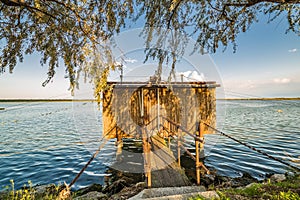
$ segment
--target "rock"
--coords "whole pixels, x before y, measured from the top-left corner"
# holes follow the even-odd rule
[[[141,192],[135,196],[130,199],[133,200],[152,198],[155,199],[155,198],[167,196],[174,196],[192,193],[197,193],[206,191],[205,187],[201,186],[185,186],[183,187],[173,187],[157,188],[145,189]]]
[[[93,184],[89,186],[78,190],[76,192],[76,196],[81,196],[88,193],[93,191],[102,192],[102,185],[98,184]]]
[[[128,184],[126,181],[127,180],[121,179],[120,179],[114,182],[103,190],[103,192],[108,194],[110,196],[119,192],[124,188],[129,185]]]
[[[220,198],[216,191],[205,191],[207,192],[202,192],[198,193],[198,194],[206,199],[220,199]]]
[[[215,182],[216,176],[212,174],[206,174],[208,175],[204,175],[201,180],[201,184],[202,184],[206,187],[208,188],[210,185],[215,185]]]
[[[144,182],[140,182],[136,183],[135,187],[138,188],[145,188],[146,187],[146,183]]]
[[[37,199],[41,198],[41,197],[49,195],[47,196],[55,196],[59,195],[59,193],[63,190],[64,186],[63,185],[59,185],[57,186],[53,184],[48,184],[50,185],[38,185],[33,187],[33,190]]]
[[[0,199],[7,199],[9,195],[9,191],[1,191],[0,194]]]
[[[295,176],[297,174],[294,172],[286,172],[285,175],[287,179]],[[299,158],[300,158],[300,157],[299,156]]]
[[[127,187],[123,188],[120,192],[116,194],[111,196],[109,199],[112,200],[117,200],[128,199],[132,197],[142,191],[146,186],[145,182],[140,182],[135,185],[131,187]]]
[[[272,182],[281,182],[285,180],[286,180],[286,176],[283,174],[275,174],[271,176],[270,179]]]
[[[74,200],[104,200],[108,199],[107,195],[104,194],[100,192],[94,191],[87,193],[81,196],[74,198]]]
[[[37,185],[39,186],[35,186],[34,189],[36,194],[41,194],[46,193],[49,189],[50,187],[51,189],[52,185]]]
[[[258,183],[251,183],[247,185],[244,187],[244,188],[249,188],[257,184]],[[239,189],[242,189],[243,187],[239,187]]]

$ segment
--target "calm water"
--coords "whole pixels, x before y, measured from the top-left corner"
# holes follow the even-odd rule
[[[5,107],[6,111],[0,111],[0,189],[10,184],[9,180],[14,179],[16,187],[20,187],[29,180],[36,184],[61,183],[65,182],[69,183],[89,159],[101,141],[101,116],[96,106],[91,103],[76,102],[78,103],[0,103],[0,107]],[[274,156],[285,160],[296,165],[291,159],[300,160],[300,101],[218,101],[218,128],[240,140],[245,142]],[[286,166],[271,160],[235,142],[216,134],[206,136],[205,154],[206,152],[205,164],[210,168],[216,170],[218,174],[235,177],[240,176],[246,172],[257,178],[262,178],[268,173],[283,173],[289,170]],[[92,183],[98,183],[103,184],[105,177],[109,175],[106,168],[115,162],[115,151],[114,140],[110,140],[101,151],[97,158],[92,163],[76,183],[74,189],[86,186]],[[187,147],[192,149],[192,145],[186,143]]]

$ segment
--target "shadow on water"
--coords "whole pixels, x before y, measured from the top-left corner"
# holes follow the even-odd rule
[[[102,135],[91,127],[85,126],[85,130],[79,133],[75,128],[71,103],[45,103],[25,108],[20,112],[13,110],[1,114],[0,123],[0,171],[1,176],[0,185],[0,190],[5,186],[10,184],[9,179],[15,179],[16,188],[20,187],[29,180],[34,184],[42,184],[70,182],[89,159],[94,151],[88,151],[86,146],[82,142],[82,138],[97,140]],[[272,155],[288,162],[299,161],[300,151],[299,145],[300,139],[299,131],[300,127],[300,101],[295,101],[292,105],[258,101],[238,101],[229,103],[217,102],[220,106],[226,106],[226,119],[222,130],[226,133]],[[257,179],[263,179],[267,174],[276,173],[284,173],[291,170],[283,165],[258,154],[226,138],[220,136],[216,139],[217,135],[207,135],[205,147],[207,152],[204,162],[209,169],[221,176],[238,177],[248,174]],[[129,140],[124,143],[123,151],[124,157],[122,164],[114,165],[116,148],[113,142],[108,143],[75,185],[75,190],[94,183],[105,184],[107,174],[114,174],[115,181],[120,173],[115,171],[121,171],[123,175],[130,171],[140,172],[129,176],[133,180],[144,181],[143,171],[142,142],[138,140]],[[194,180],[194,162],[189,160],[183,154],[181,163],[189,177]],[[95,120],[95,112],[84,109],[89,103],[81,106],[80,112],[85,118],[89,116]],[[52,114],[42,116],[41,114],[51,112]],[[185,146],[192,150],[193,146]],[[1,103],[0,107],[8,106]],[[213,147],[208,145],[216,143]],[[95,144],[96,149],[99,144]],[[71,109],[63,109],[67,107]],[[277,112],[280,108],[281,112]]]

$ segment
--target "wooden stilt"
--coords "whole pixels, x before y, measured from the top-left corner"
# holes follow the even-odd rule
[[[199,141],[195,140],[196,152],[196,170],[197,184],[200,185],[200,181],[201,167],[203,167],[204,166],[200,159],[203,155],[204,158],[204,143]],[[204,141],[204,124],[201,122],[199,122],[199,131],[197,132],[197,136]]]
[[[205,126],[203,122],[200,122],[199,127],[199,136],[202,141],[204,141],[204,130]],[[205,157],[204,150],[204,142],[200,142],[200,158],[204,158]]]
[[[178,153],[177,151],[178,155],[178,165],[181,166],[181,162],[180,158],[181,154],[180,152],[181,140],[181,132],[179,129],[178,134],[178,145],[177,143]]]
[[[196,152],[196,170],[197,184],[200,185],[200,178],[201,168],[203,165],[201,161],[200,163],[200,157],[203,156],[204,158],[204,143],[199,141],[195,140]],[[199,122],[199,131],[197,132],[197,136],[201,138],[203,142],[204,136],[204,124],[201,122]]]
[[[147,184],[148,188],[151,188],[152,187],[152,183],[151,170],[151,147],[149,142],[147,142],[147,146],[148,152],[147,151],[148,157],[147,155],[148,159],[148,171],[147,175],[148,173],[148,177]]]
[[[157,130],[159,130],[160,126],[160,101],[159,88],[157,88]]]
[[[199,147],[199,141],[195,140],[196,154],[196,170],[197,184],[200,185],[200,162]]]
[[[147,134],[145,129],[144,127],[142,131],[143,139],[143,144],[144,160],[144,169],[145,175],[147,179],[147,187],[150,188],[151,188],[152,183],[151,182],[151,147],[149,141],[148,143],[148,139]]]

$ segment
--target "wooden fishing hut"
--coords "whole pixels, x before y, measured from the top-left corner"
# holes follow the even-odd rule
[[[143,143],[144,167],[144,171],[147,178],[147,183],[148,187],[155,187],[166,186],[163,184],[152,184],[154,177],[151,176],[154,171],[172,167],[176,170],[180,168],[180,157],[181,153],[185,152],[195,160],[197,183],[200,184],[200,167],[207,170],[200,160],[201,155],[204,151],[204,134],[210,134],[214,131],[208,127],[215,127],[216,121],[216,99],[215,90],[219,85],[214,82],[173,82],[175,83],[159,82],[149,82],[108,82],[109,89],[103,92],[103,132],[107,139],[117,138],[118,144],[122,144],[122,138],[132,138],[141,139]],[[190,153],[183,145],[184,138],[188,135],[194,138],[195,144],[195,154]],[[174,156],[170,146],[171,141],[175,142],[177,147],[176,158]],[[167,185],[169,186],[186,185],[186,181],[174,180],[178,185]],[[175,173],[165,172],[172,179]],[[120,145],[118,151],[121,151],[122,145]],[[174,166],[174,161],[178,165]]]

